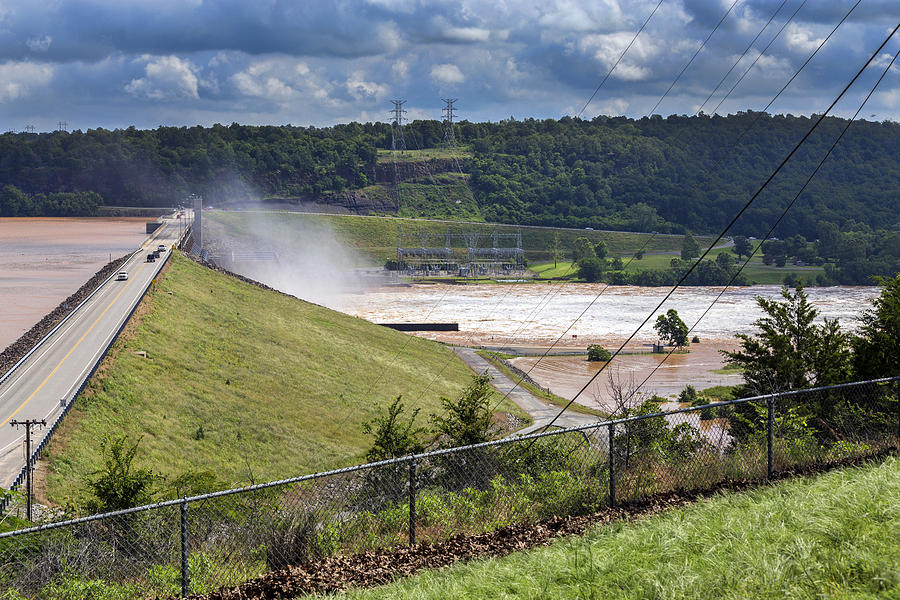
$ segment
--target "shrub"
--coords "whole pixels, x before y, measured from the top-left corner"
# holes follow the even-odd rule
[[[597,344],[590,344],[587,348],[588,361],[600,361],[605,362],[612,359],[612,353],[601,346]]]
[[[125,435],[117,438],[108,438],[101,442],[101,453],[105,455],[103,468],[93,473],[98,478],[88,479],[87,486],[94,497],[87,504],[87,508],[95,512],[102,512],[118,510],[134,507],[149,503],[152,498],[152,489],[156,476],[148,469],[134,468],[133,463],[140,440],[129,446]]]

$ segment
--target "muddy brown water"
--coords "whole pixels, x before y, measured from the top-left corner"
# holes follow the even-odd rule
[[[0,349],[5,348],[80,287],[100,268],[112,259],[135,250],[146,238],[145,227],[148,218],[0,218],[0,314]]]
[[[375,289],[362,294],[347,294],[340,298],[339,310],[376,322],[459,322],[459,332],[421,332],[416,335],[450,343],[498,348],[507,347],[537,353],[556,343],[556,349],[585,350],[588,344],[599,343],[611,350],[616,350],[648,315],[653,314],[626,349],[630,352],[647,352],[657,337],[652,327],[656,315],[674,307],[689,327],[700,321],[690,334],[699,336],[701,343],[692,345],[689,353],[671,355],[642,388],[648,395],[673,396],[689,383],[700,389],[717,385],[732,385],[741,381],[739,373],[716,373],[725,366],[719,350],[737,348],[735,334],[755,332],[753,322],[763,316],[755,300],[756,296],[780,299],[781,286],[755,286],[730,289],[717,301],[721,287],[681,287],[661,309],[653,311],[670,289],[598,284],[562,284],[541,283],[518,285],[420,285]],[[572,399],[601,365],[586,361],[584,356],[516,357],[514,364],[529,373],[536,382],[564,398]],[[820,311],[819,318],[839,318],[844,327],[852,330],[860,313],[871,306],[871,299],[878,295],[877,287],[834,287],[806,289],[811,303]],[[607,370],[624,383],[641,383],[662,360],[662,355],[634,354],[619,356]],[[611,406],[607,374],[603,374],[575,401],[591,407],[609,410]]]

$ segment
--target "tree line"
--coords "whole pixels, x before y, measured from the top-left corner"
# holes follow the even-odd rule
[[[490,222],[672,233],[721,231],[812,124],[812,117],[745,112],[725,116],[614,117],[506,120],[494,123],[457,122],[456,137],[471,153],[462,163],[476,202],[477,216]],[[390,123],[352,123],[325,127],[214,125],[210,127],[160,127],[154,130],[125,129],[43,133],[7,133],[0,136],[0,185],[13,185],[31,198],[36,194],[95,192],[109,205],[168,206],[191,193],[200,193],[210,205],[233,198],[317,198],[375,184],[379,151],[391,148]],[[806,242],[772,254],[772,260],[808,260],[811,243],[820,258],[834,266],[827,277],[837,283],[865,283],[873,275],[892,276],[896,271],[900,254],[900,219],[895,212],[900,192],[900,123],[859,121],[852,125],[831,157],[774,232],[779,238],[802,237]],[[763,238],[847,121],[829,117],[733,227],[732,233]],[[438,147],[443,139],[441,122],[423,119],[404,126],[407,146],[418,150]]]

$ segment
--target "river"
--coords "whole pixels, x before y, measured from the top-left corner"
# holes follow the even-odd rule
[[[537,283],[498,285],[417,284],[405,287],[382,287],[362,293],[340,295],[333,300],[338,309],[374,322],[458,322],[459,332],[423,332],[416,335],[451,343],[509,349],[529,354],[541,355],[550,347],[584,351],[588,344],[599,343],[613,351],[620,346],[647,317],[651,317],[625,349],[630,353],[617,358],[607,371],[621,381],[640,383],[657,367],[644,389],[645,395],[675,396],[688,382],[698,389],[719,385],[731,385],[741,381],[740,373],[722,372],[723,360],[719,350],[737,348],[736,334],[756,331],[752,323],[762,316],[755,297],[780,298],[779,286],[755,286],[730,289],[717,300],[721,287],[686,287],[678,289],[660,309],[654,310],[670,289],[598,284]],[[589,363],[583,356],[526,356],[512,361],[539,383],[565,398],[572,399],[600,368],[600,363]],[[823,318],[838,318],[846,329],[853,329],[859,314],[871,306],[870,301],[879,293],[876,287],[807,288],[808,297]],[[673,355],[663,362],[662,355],[648,353],[657,337],[652,327],[656,316],[671,308],[675,308],[701,342],[693,344],[689,353]],[[607,374],[601,375],[576,401],[595,408],[609,409],[611,400]]]
[[[0,218],[0,302],[3,317],[0,321],[0,350],[7,347],[80,287],[113,258],[117,258],[136,249],[146,239],[145,224],[150,218]]]

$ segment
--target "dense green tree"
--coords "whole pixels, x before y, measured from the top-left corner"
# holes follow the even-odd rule
[[[759,332],[751,335],[741,333],[736,335],[741,343],[741,350],[723,352],[727,363],[741,368],[747,393],[757,395],[831,384],[846,381],[849,375],[850,351],[848,336],[841,331],[838,321],[826,319],[820,326],[815,323],[818,312],[808,301],[808,296],[799,285],[794,292],[784,287],[781,294],[784,302],[757,296],[755,301],[766,315],[753,323]]]
[[[654,328],[661,339],[669,343],[678,347],[687,345],[689,329],[680,317],[675,309],[669,309],[665,315],[658,315],[655,323]]]
[[[864,379],[895,376],[900,375],[900,274],[883,283],[880,295],[872,301],[873,308],[865,311],[861,317],[861,326],[851,342],[854,351],[853,364],[856,378]]]
[[[594,244],[588,237],[579,237],[574,240],[572,248],[572,253],[573,261],[578,262],[584,259],[591,258],[597,258]]]
[[[751,245],[746,236],[735,236],[733,240],[734,243],[733,250],[739,259],[744,256],[750,257],[752,250]]]
[[[684,235],[681,252],[681,259],[688,261],[692,260],[700,256],[701,248],[692,235],[689,232]]]
[[[578,260],[578,267],[577,276],[584,281],[592,283],[600,281],[603,277],[604,263],[605,262],[594,256],[589,257]]]

